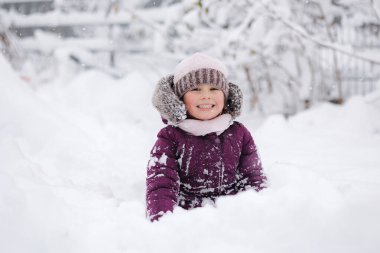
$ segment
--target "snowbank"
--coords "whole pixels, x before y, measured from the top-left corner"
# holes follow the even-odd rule
[[[162,126],[159,117],[150,104],[152,86],[145,73],[134,73],[120,80],[115,80],[99,72],[91,71],[80,75],[68,83],[56,82],[33,90],[20,80],[0,56],[1,83],[0,93],[0,252],[238,252],[379,252],[380,246],[377,236],[380,206],[380,160],[378,153],[380,146],[380,93],[375,93],[366,98],[356,97],[343,106],[324,104],[286,120],[281,116],[271,116],[257,131],[250,125],[270,181],[270,187],[259,193],[248,191],[233,197],[219,198],[216,208],[210,206],[190,211],[177,209],[157,223],[148,222],[144,215],[145,167],[158,129]]]

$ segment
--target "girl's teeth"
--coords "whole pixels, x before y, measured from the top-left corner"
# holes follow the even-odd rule
[[[205,109],[209,109],[212,108],[212,105],[199,105],[199,108]]]

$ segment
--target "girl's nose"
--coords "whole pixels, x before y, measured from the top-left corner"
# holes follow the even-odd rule
[[[201,92],[201,97],[204,99],[210,98],[211,96],[211,91],[207,89],[203,90]]]

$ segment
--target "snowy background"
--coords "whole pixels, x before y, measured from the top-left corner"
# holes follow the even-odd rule
[[[2,80],[0,86],[0,221],[0,252],[232,252],[378,252],[380,245],[378,234],[380,205],[380,92],[373,93],[365,97],[353,97],[343,107],[326,103],[287,119],[280,115],[274,115],[259,124],[247,112],[242,118],[256,140],[270,184],[269,188],[259,193],[248,191],[237,196],[220,198],[215,209],[211,206],[191,211],[177,210],[153,224],[145,219],[145,167],[157,132],[162,126],[158,114],[149,103],[152,91],[152,85],[149,74],[135,72],[118,81],[96,70],[83,73],[64,85],[58,80],[35,91],[20,79],[1,56],[0,65]]]
[[[251,132],[258,147],[270,187],[258,193],[251,191],[218,199],[216,207],[208,206],[189,211],[178,209],[162,218],[159,222],[151,223],[145,217],[145,178],[149,152],[160,128],[164,126],[150,102],[154,85],[161,76],[170,72],[181,57],[187,54],[194,45],[177,43],[184,47],[160,54],[156,52],[133,54],[119,52],[115,68],[104,64],[100,55],[92,54],[76,44],[65,45],[48,34],[38,31],[35,36],[18,41],[29,59],[20,67],[3,52],[0,60],[0,253],[39,252],[129,252],[282,252],[355,252],[377,253],[380,249],[379,231],[380,219],[380,92],[380,81],[374,82],[375,89],[365,95],[348,94],[343,105],[320,101],[307,110],[299,108],[289,116],[289,111],[283,109],[286,92],[261,93],[259,105],[264,109],[251,108],[252,95],[242,75],[245,65],[232,64],[228,55],[224,58],[232,72],[232,79],[240,83],[246,95],[243,114],[238,120],[244,123]],[[51,60],[39,61],[28,48],[39,43],[42,37]],[[164,40],[156,39],[156,50],[165,48]],[[294,73],[298,80],[307,80],[311,75]],[[70,55],[80,56],[82,63],[73,62]],[[282,80],[272,79],[279,91]],[[209,52],[218,55],[223,51],[221,47]],[[245,53],[241,44],[235,52]],[[339,50],[346,50],[344,46],[334,45]],[[263,65],[256,65],[258,59],[254,58],[252,67]],[[231,34],[231,39],[243,37]],[[188,22],[198,19],[187,17]],[[359,23],[366,18],[356,18]],[[204,45],[204,40],[194,44]],[[270,69],[276,73],[281,68]],[[286,97],[290,102],[295,97]],[[273,103],[277,109],[269,108]],[[16,14],[8,13],[6,18]],[[168,20],[165,27],[171,27]],[[276,47],[267,40],[269,46]]]

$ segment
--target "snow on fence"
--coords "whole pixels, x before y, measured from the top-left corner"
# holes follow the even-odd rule
[[[380,79],[380,65],[360,59],[335,51],[331,49],[321,48],[316,56],[319,66],[318,66],[321,73],[321,77],[319,81],[319,87],[320,91],[319,94],[324,94],[328,100],[346,98],[355,95],[363,95],[371,92],[375,90],[376,84]],[[334,64],[334,56],[336,60]]]
[[[356,95],[364,95],[375,90],[377,82],[380,80],[380,64],[364,59],[358,58],[353,55],[346,54],[335,50],[331,48],[327,48],[320,46],[316,51],[315,58],[317,62],[317,68],[321,74],[317,84],[318,88],[319,99],[332,101],[340,103],[346,98]],[[332,27],[334,42],[343,45],[348,45],[357,52],[375,59],[380,57],[380,25],[371,24],[365,27],[356,27],[353,25],[343,27],[337,26]]]
[[[15,11],[22,14],[26,15],[37,12],[41,12],[39,13],[53,11],[55,5],[54,0],[0,0],[0,7],[8,11]]]
[[[107,68],[109,72],[114,72],[109,70],[117,65],[115,60],[117,53],[140,53],[147,52],[152,47],[152,40],[141,40],[140,34],[145,28],[142,23],[132,19],[126,12],[114,12],[110,10],[108,12],[102,13],[66,13],[56,12],[42,13],[31,15],[17,15],[8,16],[3,22],[7,27],[7,37],[9,38],[11,34],[19,38],[12,42],[19,48],[23,55],[39,55],[41,59],[45,59],[46,55],[50,55],[55,49],[64,47],[69,48],[76,48],[102,56],[108,54],[108,67],[102,65],[102,69]],[[81,65],[88,67],[95,66],[92,60],[88,62],[79,55],[72,52],[71,58]]]

